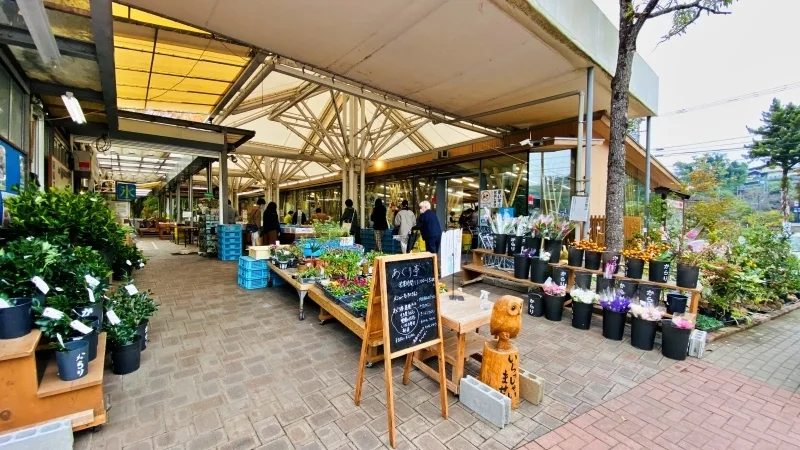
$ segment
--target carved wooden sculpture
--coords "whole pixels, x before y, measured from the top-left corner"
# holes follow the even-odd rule
[[[513,409],[518,406],[520,390],[519,385],[519,352],[510,340],[518,335],[521,327],[523,302],[520,298],[506,295],[499,298],[493,307],[489,332],[498,339],[485,342],[480,377],[482,382],[497,390],[511,399]]]
[[[498,350],[508,350],[513,347],[509,339],[516,338],[520,330],[522,318],[521,314],[523,301],[520,298],[508,295],[500,297],[493,307],[490,325],[490,333],[498,339],[497,346]]]

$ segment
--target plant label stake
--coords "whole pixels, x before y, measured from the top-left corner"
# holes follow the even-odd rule
[[[406,357],[402,384],[408,384],[414,352],[435,346],[438,357],[442,417],[448,418],[444,348],[441,326],[440,300],[438,286],[437,255],[426,252],[421,253],[376,257],[373,268],[373,282],[368,303],[354,399],[357,406],[360,402],[369,342],[379,339],[383,340],[383,349],[388,416],[389,441],[392,447],[396,447],[396,436],[394,422],[394,404],[391,360],[402,356]]]

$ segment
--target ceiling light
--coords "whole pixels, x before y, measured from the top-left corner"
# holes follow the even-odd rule
[[[42,0],[25,0],[16,2],[18,6],[40,56],[46,65],[55,67],[60,64],[61,58],[55,38]]]
[[[66,92],[66,94],[61,96],[63,102],[67,109],[72,120],[78,124],[82,124],[87,123],[83,113],[80,105],[77,99],[73,96],[72,92]]]

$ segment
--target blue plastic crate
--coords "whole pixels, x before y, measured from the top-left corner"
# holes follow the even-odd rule
[[[242,228],[242,224],[219,224],[218,227],[218,231],[228,232],[232,231],[236,231],[241,232]]]
[[[238,255],[226,255],[222,253],[218,253],[218,259],[224,261],[235,261],[238,259]]]
[[[266,278],[262,279],[250,279],[239,277],[238,280],[238,284],[245,289],[253,289],[266,288],[268,283]]]
[[[239,235],[218,235],[218,241],[224,243],[236,244],[241,245],[242,241],[242,237],[239,233]]]
[[[239,268],[247,270],[254,269],[267,269],[268,265],[266,260],[257,260],[249,256],[241,256],[239,259]]]
[[[236,248],[234,252],[229,249],[218,248],[217,252],[219,259],[227,261],[234,261],[238,260],[241,256],[241,251]]]
[[[276,287],[281,286],[286,284],[285,280],[268,269],[268,279],[272,287]]]
[[[258,269],[244,269],[240,267],[238,271],[238,274],[241,279],[243,277],[249,279],[266,279],[268,276],[268,268]]]

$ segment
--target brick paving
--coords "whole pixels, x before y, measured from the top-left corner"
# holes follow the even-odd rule
[[[382,364],[368,369],[361,407],[352,402],[360,343],[356,336],[335,321],[321,326],[315,318],[319,308],[308,300],[306,321],[297,321],[297,295],[289,288],[271,288],[248,291],[236,286],[237,263],[170,254],[184,248],[153,238],[138,242],[151,262],[135,275],[137,287],[151,289],[162,307],[151,322],[148,347],[142,356],[142,367],[136,373],[117,377],[107,370],[104,385],[110,401],[107,424],[96,433],[82,432],[76,435],[76,449],[249,449],[253,448],[364,449],[387,448],[388,441]],[[439,414],[438,384],[415,370],[407,387],[401,384],[402,360],[394,362],[396,425],[399,448],[446,449],[503,449],[556,441],[561,448],[601,446],[600,438],[588,441],[585,434],[567,432],[592,417],[599,419],[624,407],[634,410],[637,401],[647,401],[650,384],[689,377],[709,364],[695,360],[690,364],[677,364],[661,357],[660,351],[644,352],[631,347],[627,335],[623,342],[608,341],[601,337],[599,320],[588,333],[571,328],[567,311],[561,324],[523,315],[522,331],[515,342],[521,352],[521,366],[547,379],[544,402],[537,406],[524,401],[512,414],[512,423],[501,430],[479,419],[450,395],[450,420],[444,421]],[[642,418],[636,416],[658,410],[647,407],[647,412],[624,413],[629,422],[604,431],[620,445]],[[471,293],[488,290],[492,301],[501,294],[524,295],[502,287],[477,284],[464,288]],[[664,393],[684,392],[693,386],[661,387]],[[480,366],[472,361],[466,371],[475,374]],[[683,406],[683,396],[670,401]],[[787,398],[780,408],[789,407]]]

